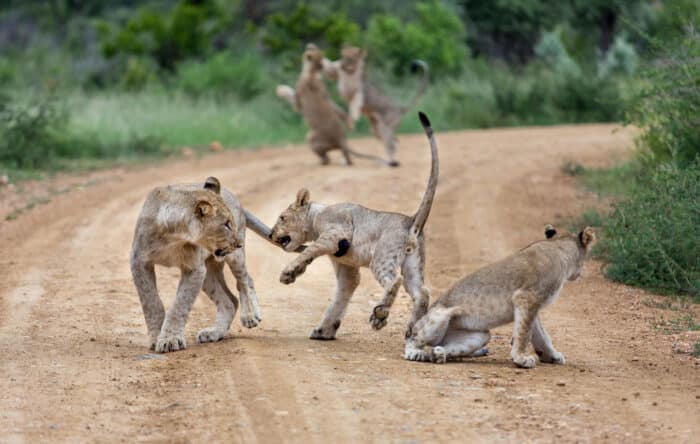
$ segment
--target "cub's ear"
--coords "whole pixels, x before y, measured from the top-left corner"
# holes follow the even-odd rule
[[[302,207],[303,207],[309,204],[310,196],[309,190],[305,188],[301,188],[298,192],[296,198],[296,205]]]
[[[587,251],[591,251],[590,250],[595,243],[596,242],[596,238],[594,230],[592,227],[588,226],[583,229],[579,234],[579,240],[581,244]]]
[[[208,217],[214,214],[214,207],[208,201],[204,200],[200,200],[196,202],[195,211],[195,215],[199,218],[203,218]]]
[[[549,239],[556,235],[557,233],[556,229],[550,224],[545,225],[545,229],[544,233],[546,237],[546,239]]]
[[[204,188],[214,192],[219,195],[221,187],[220,182],[217,178],[213,177],[209,177],[205,180],[204,187]]]

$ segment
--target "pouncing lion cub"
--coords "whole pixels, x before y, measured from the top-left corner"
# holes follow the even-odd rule
[[[552,342],[541,322],[539,314],[542,309],[556,300],[565,282],[579,278],[585,258],[595,242],[595,235],[592,227],[587,227],[577,234],[559,234],[549,225],[545,232],[547,239],[533,244],[506,258],[482,268],[459,281],[432,305],[425,316],[418,320],[405,346],[405,359],[443,363],[450,358],[482,356],[487,353],[483,348],[490,339],[490,330],[501,325],[514,321],[511,357],[516,366],[530,368],[536,366],[537,356],[527,354],[527,347],[531,341],[542,362],[565,364],[565,357],[553,347]]]
[[[197,336],[197,343],[212,342],[222,339],[228,330],[238,307],[238,300],[227,286],[223,273],[224,261],[228,264],[236,279],[242,305],[240,319],[242,325],[248,328],[255,327],[262,320],[252,279],[247,272],[244,247],[246,225],[265,239],[269,239],[269,229],[253,215],[243,209],[237,198],[227,190],[221,190],[219,180],[210,176],[204,184],[186,184],[155,188],[147,197],[137,221],[130,258],[132,275],[140,299],[148,330],[150,348],[160,353],[184,349],[186,344],[183,334],[188,315],[199,292],[203,290],[217,306],[216,324],[200,331]],[[154,265],[181,268],[181,277],[174,302],[166,313],[157,291]]]
[[[389,165],[390,163],[378,157],[366,154],[359,153],[349,148],[346,137],[348,118],[344,110],[331,100],[321,77],[323,54],[321,50],[313,44],[308,43],[302,57],[302,70],[296,84],[296,89],[286,85],[278,85],[276,91],[277,95],[289,102],[293,109],[302,114],[308,127],[307,140],[313,152],[319,156],[322,166],[330,163],[328,152],[334,150],[341,150],[347,165],[353,165],[352,156],[374,160],[382,164]]]
[[[414,73],[420,69],[423,73],[420,85],[415,95],[407,106],[399,106],[367,80],[365,65],[367,55],[366,50],[351,46],[346,46],[342,51],[340,60],[334,61],[323,58],[323,72],[326,77],[337,82],[338,91],[349,109],[351,127],[359,118],[361,113],[367,117],[371,125],[375,137],[383,142],[389,161],[392,165],[398,165],[395,159],[397,141],[395,136],[396,130],[406,112],[412,108],[426,91],[429,81],[429,70],[426,62],[419,60],[414,60],[411,65],[411,69]]]
[[[429,181],[420,206],[414,216],[373,210],[351,203],[328,205],[310,202],[309,190],[300,189],[295,200],[278,218],[271,231],[271,239],[290,252],[307,242],[312,242],[281,273],[280,282],[291,285],[313,260],[321,256],[328,256],[331,260],[336,274],[337,286],[334,300],[327,310],[320,324],[311,334],[311,339],[334,339],[350,299],[360,280],[360,267],[369,267],[384,291],[383,300],[374,309],[369,321],[374,329],[382,329],[386,324],[390,308],[402,283],[413,300],[413,308],[407,331],[410,332],[413,325],[428,309],[429,292],[423,285],[425,255],[423,229],[431,208],[438,180],[438,158],[437,147],[428,118],[422,113],[418,114],[429,140],[432,160]]]

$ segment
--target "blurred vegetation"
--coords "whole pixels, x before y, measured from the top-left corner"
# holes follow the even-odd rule
[[[690,160],[682,133],[693,125],[662,109],[685,93],[665,85],[688,68],[681,64],[656,72],[657,78],[646,75],[658,50],[651,42],[657,39],[679,47],[686,45],[684,31],[700,17],[700,9],[695,1],[660,2],[652,0],[568,0],[556,3],[543,0],[425,0],[414,2],[395,0],[110,0],[7,0],[0,5],[0,91],[2,102],[0,170],[49,169],[68,165],[72,159],[115,159],[168,154],[186,146],[196,149],[216,140],[229,147],[304,140],[302,119],[274,96],[275,84],[296,82],[303,45],[312,40],[335,59],[345,43],[363,46],[369,50],[369,77],[399,103],[417,87],[419,81],[407,69],[414,58],[426,60],[431,66],[431,90],[418,106],[428,112],[439,129],[627,120],[666,130],[665,137],[651,131],[644,142],[653,157]],[[421,130],[410,114],[401,125],[401,131]],[[367,135],[368,125],[362,121],[355,132]],[[647,100],[637,93],[645,89]],[[632,109],[629,100],[638,100]]]

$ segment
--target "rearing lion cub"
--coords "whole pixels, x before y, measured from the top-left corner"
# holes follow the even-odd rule
[[[520,367],[529,368],[536,366],[537,356],[527,354],[527,347],[531,340],[541,361],[559,364],[565,364],[565,357],[553,347],[551,340],[539,318],[539,311],[556,300],[565,282],[577,279],[580,275],[583,263],[595,241],[595,234],[591,227],[584,228],[580,233],[558,235],[551,226],[546,229],[547,240],[536,242],[508,257],[478,270],[457,283],[435,302],[424,317],[417,321],[411,336],[406,340],[405,359],[443,363],[450,358],[474,356],[481,356],[486,353],[483,348],[490,339],[489,329],[514,321],[511,357],[514,363]]]
[[[414,60],[411,65],[411,71],[422,70],[423,74],[419,88],[408,106],[399,106],[368,81],[365,70],[366,50],[347,45],[342,51],[340,60],[334,61],[323,58],[323,74],[331,80],[337,80],[338,91],[349,109],[351,127],[359,118],[361,113],[365,115],[370,122],[374,135],[383,142],[389,161],[393,167],[399,165],[395,160],[396,145],[397,141],[395,135],[396,130],[406,112],[412,108],[426,91],[429,80],[429,72],[428,65],[420,60]]]
[[[407,331],[411,332],[412,325],[427,311],[429,294],[423,285],[424,262],[425,258],[423,229],[431,208],[438,180],[438,160],[437,147],[429,121],[423,113],[418,113],[429,140],[432,160],[428,185],[419,208],[414,216],[372,210],[353,203],[342,203],[328,206],[310,202],[308,189],[300,189],[295,200],[279,217],[271,232],[271,239],[290,252],[307,242],[313,242],[284,269],[280,278],[281,283],[291,284],[315,258],[328,255],[333,264],[337,280],[337,287],[334,301],[326,311],[322,322],[311,334],[311,339],[334,339],[349,301],[360,280],[359,267],[369,267],[384,290],[383,301],[374,308],[370,321],[373,328],[380,329],[385,326],[390,308],[402,283],[413,300],[413,308]]]
[[[281,98],[287,100],[294,110],[302,114],[308,127],[307,140],[313,150],[319,157],[323,166],[330,163],[328,152],[334,150],[341,150],[347,165],[352,165],[352,156],[374,160],[382,164],[389,164],[384,160],[375,156],[359,153],[349,148],[346,136],[348,121],[347,115],[329,96],[324,83],[321,77],[323,54],[321,50],[310,42],[306,47],[302,59],[302,70],[296,84],[296,90],[286,85],[277,85],[276,94]]]

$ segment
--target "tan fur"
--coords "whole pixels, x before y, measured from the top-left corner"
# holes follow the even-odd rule
[[[285,85],[278,85],[276,91],[278,96],[288,101],[295,111],[302,113],[309,130],[307,134],[307,140],[312,150],[319,156],[322,166],[330,163],[328,152],[334,150],[341,150],[347,165],[353,165],[352,156],[366,158],[385,164],[386,162],[378,157],[359,153],[350,149],[348,145],[346,135],[349,119],[344,110],[331,100],[321,77],[321,72],[323,68],[323,54],[314,44],[308,44],[302,58],[302,69],[295,88]]]
[[[480,269],[459,281],[433,304],[425,316],[417,321],[412,334],[406,341],[405,358],[411,360],[442,362],[452,358],[471,356],[482,356],[488,352],[484,348],[490,338],[490,330],[501,325],[514,321],[511,357],[516,365],[526,368],[535,367],[538,357],[527,353],[527,348],[531,341],[541,361],[559,364],[565,364],[565,357],[554,348],[550,339],[539,318],[540,310],[555,301],[566,281],[577,279],[580,275],[583,263],[595,240],[593,228],[587,227],[578,234],[557,234],[549,225],[545,231],[548,239],[534,243],[506,258]]]
[[[343,48],[340,60],[333,61],[323,58],[323,71],[325,76],[332,80],[337,80],[338,91],[349,108],[351,127],[359,118],[362,112],[369,120],[375,136],[383,142],[390,163],[395,166],[399,164],[395,159],[397,141],[395,136],[396,130],[406,112],[412,108],[425,91],[428,83],[428,71],[425,62],[415,60],[416,65],[421,67],[423,71],[423,78],[419,90],[409,105],[404,107],[397,105],[367,80],[365,70],[366,50],[355,47],[350,46]]]
[[[217,306],[216,322],[213,326],[199,331],[196,342],[211,342],[221,340],[228,330],[238,307],[238,301],[226,284],[223,273],[224,261],[228,264],[236,279],[242,305],[241,324],[249,328],[255,327],[261,319],[253,282],[246,269],[244,244],[247,225],[266,238],[270,230],[242,208],[237,198],[227,190],[222,190],[217,178],[208,178],[205,184],[189,184],[158,187],[149,193],[137,220],[131,254],[131,271],[141,302],[148,330],[150,348],[160,353],[183,349],[187,346],[183,336],[185,324],[194,301],[202,288]],[[166,313],[157,291],[154,265],[181,268],[181,277],[174,303]]]
[[[272,239],[291,252],[306,242],[312,242],[282,271],[280,282],[291,284],[313,260],[321,256],[328,256],[333,263],[337,280],[337,287],[334,301],[327,310],[321,323],[311,334],[311,339],[334,339],[349,301],[360,280],[359,268],[368,267],[385,291],[382,302],[374,308],[370,321],[373,328],[378,329],[384,327],[397,292],[402,283],[414,302],[413,311],[408,326],[409,333],[414,323],[427,311],[429,294],[422,284],[425,259],[423,229],[428,216],[437,185],[438,169],[437,147],[427,118],[421,114],[421,119],[430,140],[432,158],[430,178],[424,197],[415,216],[371,210],[353,203],[342,203],[328,206],[310,202],[309,192],[305,189],[299,190],[295,202],[282,212],[272,230]]]

